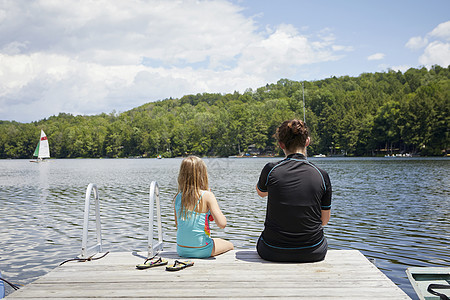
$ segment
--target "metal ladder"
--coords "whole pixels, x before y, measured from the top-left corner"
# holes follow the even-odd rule
[[[159,186],[156,181],[152,181],[150,185],[149,198],[149,221],[148,244],[148,258],[155,256],[155,252],[161,251],[163,248],[163,236],[162,232],[161,211],[159,193]],[[155,244],[153,244],[153,240],[154,210],[154,204],[156,200],[157,218],[158,238],[158,242]]]
[[[101,227],[98,189],[95,184],[90,183],[87,188],[86,192],[84,216],[83,230],[81,252],[80,258],[85,259],[90,257],[102,251],[102,242]],[[161,212],[159,194],[159,186],[156,181],[152,181],[150,185],[149,198],[149,220],[148,243],[148,257],[153,257],[155,252],[163,250],[163,239],[161,217]],[[97,243],[94,245],[88,248],[87,244],[88,242],[89,216],[92,190],[94,193],[95,207],[96,237]],[[154,205],[156,201],[158,237],[158,241],[155,245],[153,242],[154,237],[153,233],[154,217]]]

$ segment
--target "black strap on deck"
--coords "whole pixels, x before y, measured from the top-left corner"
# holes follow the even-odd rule
[[[70,259],[62,262],[59,266],[60,266],[68,262],[72,261],[83,262],[97,260],[102,258],[106,256],[109,252],[109,251],[102,255],[103,256],[96,258],[92,258],[96,255],[95,254],[87,258],[80,258]]]
[[[18,290],[19,288],[18,286],[10,282],[5,279],[0,277],[0,281],[1,280],[11,286],[14,290]]]

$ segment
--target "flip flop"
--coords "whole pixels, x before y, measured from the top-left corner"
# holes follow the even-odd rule
[[[160,257],[153,257],[155,258],[148,259],[142,264],[140,264],[136,265],[136,268],[139,269],[145,269],[158,266],[166,265],[168,262],[168,260]]]
[[[166,271],[178,271],[183,269],[194,265],[194,262],[192,261],[181,261],[175,260],[174,264],[172,266],[168,266],[166,267]]]

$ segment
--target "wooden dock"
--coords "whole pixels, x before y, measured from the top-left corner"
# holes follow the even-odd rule
[[[64,299],[115,298],[136,299],[140,298],[177,299],[193,298],[244,299],[257,298],[342,299],[411,299],[357,250],[330,250],[325,260],[317,263],[298,264],[288,263],[275,263],[261,260],[255,250],[235,250],[214,258],[193,260],[196,264],[181,271],[167,272],[163,266],[142,270],[135,269],[135,265],[143,262],[145,257],[137,253],[111,253],[99,260],[86,262],[69,262],[55,269],[32,283],[9,295],[7,299]],[[174,252],[162,252],[161,256],[169,259],[169,264],[180,257]]]

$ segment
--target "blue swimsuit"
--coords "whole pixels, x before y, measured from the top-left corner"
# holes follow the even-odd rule
[[[175,207],[178,227],[177,230],[177,252],[181,257],[196,258],[203,258],[210,257],[212,253],[214,243],[210,236],[210,231],[209,222],[210,210],[206,213],[200,213],[195,211],[204,193],[203,191],[193,211],[187,211],[186,219],[183,219],[181,215],[181,193],[177,194],[175,201]]]

